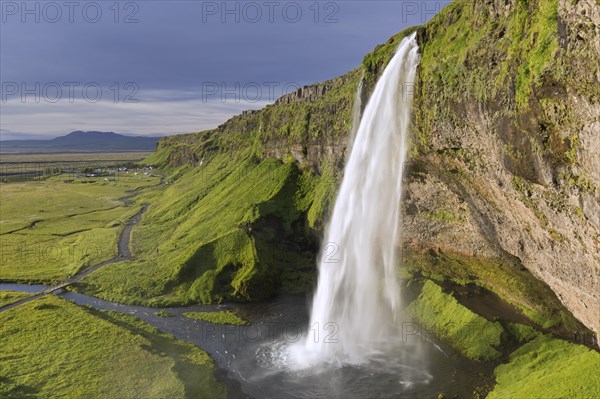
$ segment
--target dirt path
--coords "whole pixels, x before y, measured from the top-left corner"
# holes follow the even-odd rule
[[[90,274],[104,266],[114,263],[132,259],[131,251],[129,247],[131,235],[134,226],[141,220],[142,215],[146,210],[149,204],[143,204],[139,212],[129,219],[123,230],[121,231],[118,243],[118,253],[116,257],[86,268],[81,270],[73,277],[50,287],[32,296],[17,301],[0,308],[0,312],[13,308],[27,302],[31,301],[58,290],[63,289],[74,283],[78,282]],[[131,202],[127,199],[134,195],[120,199],[128,206]]]

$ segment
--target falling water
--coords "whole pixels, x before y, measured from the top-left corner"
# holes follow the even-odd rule
[[[359,127],[362,109],[362,92],[364,85],[364,73],[361,77],[355,96],[353,104],[352,115],[352,127],[348,138],[347,153],[347,157],[349,157],[355,137]]]
[[[304,367],[322,363],[357,364],[367,360],[385,345],[395,333],[391,328],[399,307],[399,290],[396,274],[397,267],[395,249],[399,239],[399,227],[403,164],[406,158],[406,141],[409,131],[413,84],[419,59],[415,34],[403,40],[377,83],[360,122],[345,169],[344,176],[334,208],[320,261],[318,286],[313,301],[309,331],[304,342],[291,348],[293,359],[297,366]]]

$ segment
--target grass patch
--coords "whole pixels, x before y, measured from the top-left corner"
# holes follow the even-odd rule
[[[495,370],[497,384],[487,399],[515,398],[595,398],[600,390],[600,353],[583,346],[570,343],[544,335],[538,337],[521,347],[510,355],[509,362],[498,366]]]
[[[518,323],[511,322],[507,324],[506,328],[515,338],[519,343],[524,343],[532,340],[540,335],[540,332],[534,328],[530,326],[525,325]]]
[[[438,336],[442,340],[446,341],[465,356],[475,360],[489,360],[498,358],[501,354],[496,348],[500,346],[503,329],[499,323],[489,321],[471,311],[457,302],[453,296],[443,293],[441,287],[427,279],[418,298],[410,304],[408,309],[410,314]]]
[[[212,312],[189,312],[183,313],[184,316],[193,319],[207,321],[216,324],[238,325],[239,326],[246,325],[247,321],[241,318],[234,313],[230,311],[216,311]]]
[[[0,280],[24,282],[53,282],[64,279],[75,274],[82,267],[94,265],[117,255],[117,241],[124,223],[140,209],[136,206],[127,206],[118,199],[131,194],[130,190],[157,184],[159,177],[137,176],[130,174],[108,183],[101,178],[90,178],[89,184],[77,179],[66,184],[60,176],[54,177],[38,182],[0,184],[0,232],[2,243],[0,250]]]
[[[3,290],[1,291],[0,292],[0,307],[2,307],[15,302],[19,300],[27,298],[35,294],[15,291],[7,291]]]
[[[92,274],[77,287],[82,291],[114,301],[149,304],[153,306],[182,305],[227,300],[256,300],[268,298],[282,286],[291,286],[289,279],[306,281],[303,276],[314,273],[314,254],[305,219],[313,203],[314,191],[318,177],[302,172],[294,162],[283,162],[273,158],[259,160],[249,150],[232,156],[228,154],[214,154],[195,167],[189,165],[173,170],[168,180],[170,184],[142,193],[138,199],[151,204],[132,234],[132,251],[137,260],[110,265]]]
[[[175,317],[175,315],[171,313],[164,310],[159,310],[161,311],[154,312],[154,315],[160,317],[166,318]]]
[[[78,306],[53,295],[49,295],[16,308],[0,313],[2,352],[0,356],[0,393],[8,397],[92,397],[115,398],[170,398],[225,397],[225,389],[213,378],[214,366],[209,356],[194,345],[182,342],[131,316],[113,312],[101,312]]]

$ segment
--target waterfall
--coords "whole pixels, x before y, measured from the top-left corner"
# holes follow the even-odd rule
[[[352,126],[351,131],[348,138],[347,151],[347,158],[348,158],[352,148],[360,122],[361,115],[362,111],[362,92],[364,84],[364,73],[361,77],[355,96],[353,104],[352,115]]]
[[[379,80],[361,118],[346,166],[320,257],[318,286],[314,296],[308,333],[304,341],[291,348],[291,355],[298,368],[322,363],[353,364],[365,362],[394,337],[393,323],[399,307],[399,288],[396,275],[396,247],[399,241],[399,228],[403,165],[407,155],[406,143],[409,132],[413,86],[419,59],[417,42],[414,35],[403,39]]]

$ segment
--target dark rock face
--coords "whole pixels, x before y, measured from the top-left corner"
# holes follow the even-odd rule
[[[436,274],[483,284],[522,308],[527,315],[540,314],[552,318],[562,304],[597,335],[600,331],[600,8],[596,0],[477,1],[457,0],[417,31],[422,57],[415,97],[411,162],[406,168],[402,246],[407,262]],[[363,79],[363,106],[401,38],[415,30],[411,29],[398,34],[366,56],[362,67],[330,81],[302,88],[283,97],[261,111],[236,116],[212,131],[166,138],[159,143],[159,150],[168,153],[166,162],[174,166],[187,162],[197,164],[208,151],[233,151],[253,144],[262,157],[295,158],[304,170],[322,171],[327,165],[333,167],[338,180],[342,173],[352,117],[352,104],[359,81]],[[533,282],[524,277],[526,273],[536,277]]]

